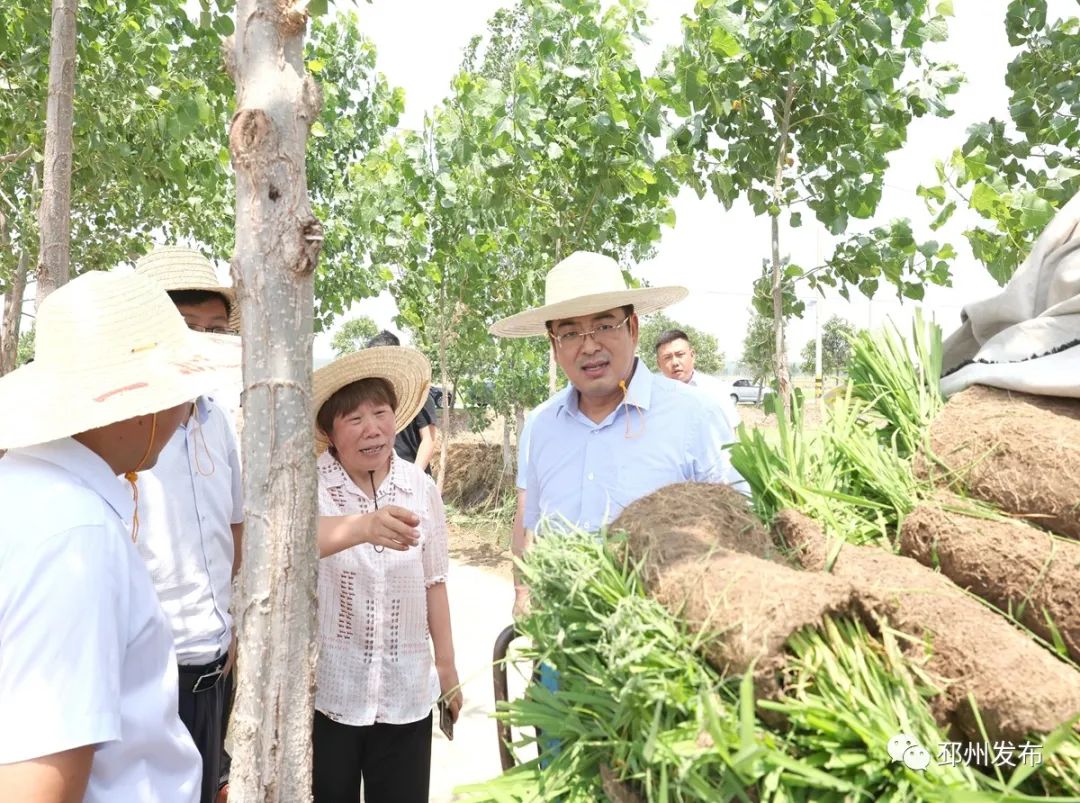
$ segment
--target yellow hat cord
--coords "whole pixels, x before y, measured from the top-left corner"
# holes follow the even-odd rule
[[[139,530],[138,507],[139,495],[137,481],[138,477],[137,472],[141,470],[146,462],[153,447],[156,431],[157,413],[152,414],[152,426],[146,450],[143,456],[134,470],[126,472],[124,475],[125,479],[130,483],[133,493],[134,507],[132,531],[132,539],[133,543],[137,542],[138,530]]]
[[[629,439],[634,439],[639,437],[645,433],[645,421],[643,412],[639,406],[626,401],[628,394],[628,388],[625,380],[620,380],[618,384],[623,393],[623,399],[622,404],[626,409],[626,425],[624,434],[624,438]],[[637,432],[632,432],[631,427],[631,407],[637,411],[639,416],[640,428]]]

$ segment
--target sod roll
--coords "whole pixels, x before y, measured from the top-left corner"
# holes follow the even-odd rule
[[[976,743],[984,740],[977,719],[968,702],[968,693],[973,696],[990,740],[1008,740],[1018,744],[1032,735],[1048,733],[1080,712],[1080,673],[1041,647],[1011,623],[970,596],[945,577],[911,559],[889,553],[879,548],[844,545],[833,563],[831,575],[852,584],[856,601],[869,611],[888,620],[894,628],[915,638],[907,648],[914,658],[925,652],[927,670],[940,681],[944,692],[930,703],[937,719],[944,726]],[[781,511],[774,523],[775,534],[798,553],[807,569],[824,570],[830,546],[815,522],[795,511]]]
[[[626,546],[651,596],[702,638],[702,654],[717,670],[726,675],[744,675],[752,668],[758,697],[773,697],[779,693],[787,639],[804,627],[820,625],[825,615],[854,615],[850,584],[797,570],[771,560],[778,557],[767,531],[753,515],[745,497],[725,485],[682,483],[667,486],[627,506],[609,530],[626,533]]]
[[[1080,538],[1080,400],[1030,395],[976,385],[952,397],[934,421],[930,431],[931,456],[918,460],[919,473],[938,484],[953,488],[1042,527],[1073,538]]]
[[[968,590],[1006,612],[1051,644],[1060,639],[1073,661],[1080,661],[1080,543],[1055,536],[1037,528],[1017,522],[988,520],[964,515],[933,504],[926,504],[917,508],[905,518],[901,528],[900,548],[902,553],[931,568],[937,568],[958,586]]]

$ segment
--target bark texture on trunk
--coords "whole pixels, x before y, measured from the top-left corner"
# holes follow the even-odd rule
[[[29,260],[29,254],[22,249],[11,285],[4,298],[4,313],[2,330],[0,330],[0,377],[15,369],[17,360],[20,326]]]
[[[787,360],[783,298],[783,265],[780,254],[778,214],[771,214],[771,293],[774,333],[774,371],[777,381],[778,394],[785,410],[790,408],[791,382]],[[780,122],[781,136],[777,149],[773,191],[773,204],[779,208],[782,201],[783,177],[790,147],[789,135],[792,116],[792,105],[796,91],[793,75],[788,80]]]
[[[231,269],[240,304],[244,379],[242,449],[244,469],[245,518],[244,551],[235,607],[239,641],[238,688],[229,734],[232,761],[229,799],[235,803],[303,803],[311,800],[311,741],[316,650],[316,479],[312,438],[311,385],[313,326],[313,275],[322,242],[322,228],[311,211],[306,184],[306,139],[322,105],[319,87],[304,68],[303,40],[307,22],[306,3],[293,5],[275,0],[239,0],[236,11],[235,39],[226,46],[226,62],[237,86],[237,110],[230,127],[230,148],[236,176],[236,247]]]
[[[67,282],[70,277],[70,206],[73,139],[73,103],[76,68],[76,16],[77,0],[53,0],[44,158],[43,189],[39,215],[40,242],[35,310],[50,293]]]
[[[771,216],[772,238],[772,303],[774,338],[774,371],[778,385],[778,393],[786,410],[788,407],[791,389],[786,357],[785,326],[783,303],[783,268],[779,255],[779,226],[777,216]]]
[[[442,418],[443,428],[440,444],[438,468],[437,490],[441,496],[443,490],[446,472],[449,442],[452,436],[452,419],[450,405],[444,405]],[[448,358],[448,343],[449,335],[446,324],[446,289],[444,281],[440,287],[441,305],[441,314],[439,356],[440,383],[443,388],[449,387],[448,382],[447,362]]]

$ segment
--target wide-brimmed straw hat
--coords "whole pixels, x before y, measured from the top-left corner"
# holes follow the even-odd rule
[[[397,400],[395,411],[395,432],[400,432],[417,416],[427,400],[432,374],[430,362],[422,353],[412,348],[399,346],[367,348],[341,357],[313,373],[313,418],[317,416],[323,405],[339,390],[347,385],[365,378],[382,378],[390,384]],[[326,438],[315,423],[316,450],[321,453],[328,445]]]
[[[227,299],[229,310],[229,327],[235,331],[240,331],[239,308],[234,288],[220,284],[214,266],[204,255],[193,249],[180,246],[158,246],[150,253],[142,257],[136,262],[135,271],[156,281],[167,291],[203,290],[217,293]]]
[[[512,338],[546,335],[546,322],[588,315],[627,305],[633,305],[637,314],[647,314],[662,309],[683,299],[688,295],[688,289],[680,286],[668,286],[633,289],[627,287],[621,268],[614,259],[598,253],[577,251],[559,263],[548,273],[546,280],[545,304],[498,321],[489,328],[490,333],[497,336]]]
[[[56,290],[41,304],[36,318],[35,360],[0,379],[0,408],[9,412],[0,417],[0,450],[52,441],[142,415],[159,412],[191,400],[240,371],[241,351],[239,338],[190,332],[174,304],[159,286],[143,276],[95,271],[82,275]]]

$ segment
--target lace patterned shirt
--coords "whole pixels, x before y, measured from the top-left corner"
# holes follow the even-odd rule
[[[394,454],[389,471],[374,499],[355,484],[337,460],[327,450],[317,460],[320,516],[364,514],[391,504],[406,508],[419,515],[420,544],[404,552],[386,549],[378,553],[371,544],[358,545],[320,560],[318,588],[319,649],[315,708],[336,722],[365,727],[374,723],[405,724],[424,719],[441,693],[427,623],[426,589],[446,580],[449,562],[446,524],[442,501],[431,478]]]

